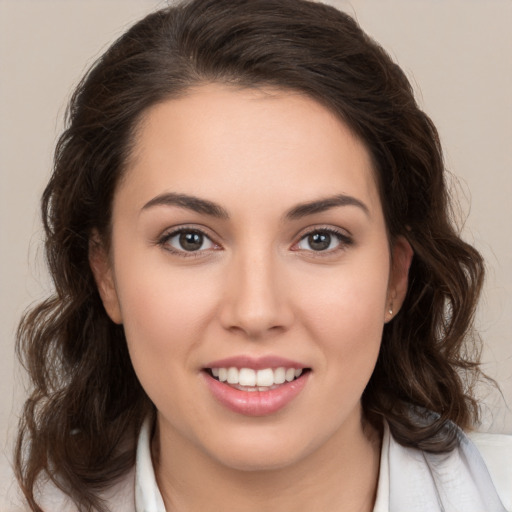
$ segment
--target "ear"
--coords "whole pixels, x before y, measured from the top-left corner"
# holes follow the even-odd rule
[[[105,309],[108,315],[115,324],[122,324],[122,317],[111,263],[108,252],[98,233],[94,231],[89,240],[89,264],[95,279],[97,287]]]
[[[414,253],[411,246],[404,236],[399,236],[394,242],[392,250],[392,257],[390,277],[388,288],[385,316],[385,323],[389,322],[399,311],[406,297],[408,286],[408,274]]]

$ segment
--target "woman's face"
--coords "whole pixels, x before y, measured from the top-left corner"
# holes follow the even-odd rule
[[[91,262],[107,312],[115,322],[123,323],[131,358],[140,382],[157,408],[161,442],[234,468],[255,469],[285,467],[352,437],[361,431],[361,396],[376,363],[384,323],[390,319],[390,302],[396,313],[405,294],[410,247],[400,239],[391,256],[382,209],[368,153],[364,146],[330,111],[308,97],[292,92],[242,89],[213,84],[191,90],[187,96],[155,105],[143,118],[128,169],[114,196],[111,253],[92,252]]]

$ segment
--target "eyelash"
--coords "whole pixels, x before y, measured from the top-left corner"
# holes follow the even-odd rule
[[[193,251],[182,250],[172,247],[169,243],[173,238],[182,234],[199,234],[206,240],[210,241],[214,246],[219,247],[206,232],[196,227],[187,227],[185,226],[166,233],[157,240],[157,244],[166,250],[181,257],[191,258],[204,256],[205,251],[218,250],[215,248],[201,249]]]
[[[219,250],[220,246],[214,242],[210,236],[204,231],[196,227],[187,227],[185,226],[166,233],[157,240],[157,244],[166,250],[181,257],[191,258],[204,256],[205,251]],[[298,241],[293,244],[292,250],[296,252],[303,251],[310,253],[315,257],[323,257],[331,255],[344,250],[351,246],[354,242],[351,236],[340,230],[335,229],[331,227],[315,227],[304,233],[300,237]],[[199,234],[215,246],[214,248],[200,249],[194,251],[190,251],[177,249],[169,245],[169,241],[175,237],[183,234]],[[335,237],[339,242],[338,246],[333,249],[315,251],[314,249],[309,250],[297,248],[293,249],[310,236],[315,234],[326,234]]]
[[[304,240],[315,234],[327,234],[336,238],[340,244],[332,249],[316,251],[314,250],[305,250],[314,257],[325,257],[330,256],[346,249],[354,244],[353,238],[345,232],[331,227],[314,227],[301,235],[298,241],[293,245],[296,246]],[[298,251],[302,250],[298,248],[292,250]]]

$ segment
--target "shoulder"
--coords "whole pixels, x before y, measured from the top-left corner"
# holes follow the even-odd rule
[[[403,512],[457,510],[468,512],[512,512],[512,490],[510,484],[512,480],[510,460],[512,460],[512,437],[504,435],[482,434],[473,434],[469,436],[460,430],[458,432],[459,442],[457,447],[449,452],[432,453],[400,445],[390,434],[387,438],[387,445],[383,462],[388,468],[389,510]]]
[[[512,435],[483,433],[478,433],[475,432],[467,434],[468,437],[476,447],[483,459],[503,504],[508,511],[512,511]]]

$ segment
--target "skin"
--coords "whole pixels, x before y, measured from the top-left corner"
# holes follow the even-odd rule
[[[330,111],[308,97],[290,91],[243,89],[211,83],[190,91],[188,95],[151,107],[139,126],[134,152],[114,198],[110,254],[97,245],[89,257],[105,307],[113,322],[123,323],[133,364],[141,383],[158,410],[153,452],[158,483],[168,510],[238,511],[372,510],[378,478],[380,435],[362,420],[360,398],[373,370],[381,342],[383,325],[398,311],[405,296],[412,250],[400,237],[391,250],[370,158],[365,146]],[[237,355],[276,355],[299,361],[311,369],[306,386],[296,398],[276,413],[252,418],[229,410],[217,402],[204,383],[203,368],[211,361]],[[193,196],[216,203],[228,217],[219,217],[174,204],[155,204],[155,199],[169,193]],[[289,216],[294,207],[342,194],[362,203],[336,206],[295,218]],[[179,228],[199,229],[208,236],[200,250],[185,252],[172,232]],[[338,231],[327,250],[313,250],[307,234],[328,229]]]

